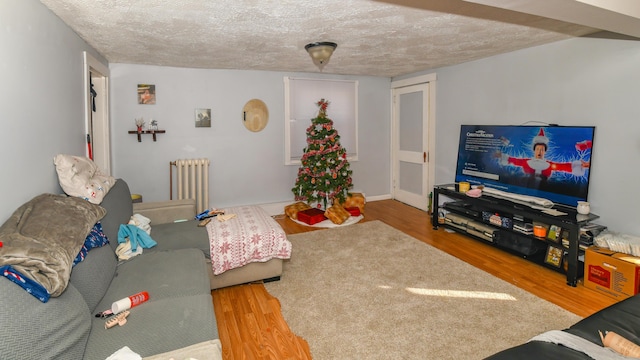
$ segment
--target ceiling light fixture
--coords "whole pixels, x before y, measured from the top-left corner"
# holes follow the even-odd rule
[[[318,68],[322,71],[325,65],[329,62],[330,58],[337,46],[337,44],[332,42],[313,42],[315,43],[310,43],[305,46],[305,50],[308,52],[314,63]]]

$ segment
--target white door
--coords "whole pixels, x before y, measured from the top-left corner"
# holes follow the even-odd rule
[[[421,83],[420,84],[398,87],[394,87],[392,91],[393,101],[393,185],[393,198],[422,210],[427,210],[429,205],[430,174],[429,167],[429,141],[430,137],[429,124],[431,111],[430,106],[430,83]]]
[[[85,94],[85,125],[87,140],[87,148],[86,153],[87,157],[91,157],[99,168],[103,170],[105,174],[110,174],[110,142],[109,119],[109,71],[107,67],[85,52],[84,55],[85,78],[84,76]]]

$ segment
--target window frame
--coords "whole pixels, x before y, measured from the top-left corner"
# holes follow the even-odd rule
[[[306,146],[306,130],[310,124],[311,119],[317,117],[318,109],[316,103],[323,98],[330,102],[328,113],[328,117],[334,121],[334,126],[340,136],[340,143],[347,151],[347,161],[358,161],[358,80],[350,80],[322,79],[284,77],[285,101],[285,165],[300,165],[303,151]],[[299,138],[302,134],[305,138]]]

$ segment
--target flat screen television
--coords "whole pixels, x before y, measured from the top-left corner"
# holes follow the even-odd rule
[[[578,201],[587,201],[591,163],[591,154],[594,138],[595,126],[516,126],[491,125],[461,125],[455,182],[468,182],[472,185],[482,185],[506,192],[543,198],[558,204],[576,206]]]

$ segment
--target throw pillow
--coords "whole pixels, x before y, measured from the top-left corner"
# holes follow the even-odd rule
[[[54,162],[60,185],[65,193],[71,196],[80,197],[94,204],[100,204],[104,197],[115,183],[115,178],[109,175],[104,175],[93,161],[85,157],[60,154],[54,158]]]

